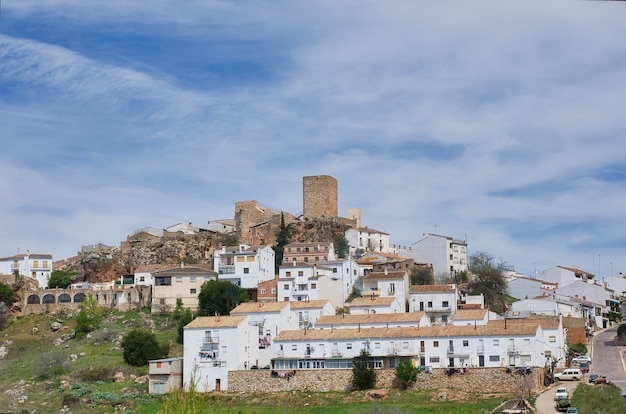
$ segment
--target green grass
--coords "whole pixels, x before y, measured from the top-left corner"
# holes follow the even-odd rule
[[[610,384],[604,385],[590,386],[586,384],[579,384],[574,393],[571,400],[572,406],[576,407],[581,414],[621,414],[626,413],[626,399],[620,396],[620,390],[615,386]]]

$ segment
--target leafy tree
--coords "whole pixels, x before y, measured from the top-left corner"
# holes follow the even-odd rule
[[[228,315],[231,310],[241,303],[249,301],[249,297],[247,291],[226,280],[221,281],[215,280],[210,280],[209,282],[205,282],[201,287],[200,293],[198,297],[199,302],[200,314],[207,315],[213,315],[218,313],[222,315]]]
[[[411,361],[402,361],[396,366],[395,373],[401,389],[405,390],[411,387],[417,380],[418,370]]]
[[[66,289],[71,283],[71,278],[77,273],[72,271],[60,270],[53,270],[50,278],[48,284],[49,288],[57,288]]]
[[[586,355],[588,351],[588,350],[587,346],[583,343],[576,343],[569,346],[569,350],[573,352],[574,353],[578,353],[582,355]]]
[[[178,320],[181,316],[184,310],[182,298],[177,298],[176,301],[176,306],[173,312],[172,317],[176,320]]]
[[[502,313],[506,310],[505,297],[507,290],[506,282],[503,276],[503,272],[506,268],[506,264],[502,261],[495,263],[493,256],[483,251],[479,251],[469,257],[469,269],[472,274],[472,280],[469,285],[470,292],[475,293],[483,293],[486,304],[490,309],[498,313]]]
[[[123,351],[123,355],[124,361],[130,365],[137,366],[143,366],[147,364],[149,360],[158,359],[167,357],[170,347],[166,344],[159,344],[154,333],[140,329],[134,329],[126,334],[122,340],[121,344]]]
[[[281,216],[280,229],[276,236],[276,240],[277,242],[275,246],[272,246],[275,252],[275,271],[278,275],[279,268],[282,264],[283,259],[284,255],[284,248],[289,242],[289,227],[285,224],[284,215],[281,211]]]
[[[434,284],[434,276],[433,271],[431,267],[418,266],[414,266],[411,270],[410,277],[410,285],[430,285]]]
[[[14,293],[13,289],[6,284],[0,282],[0,302],[4,303],[8,306],[11,306],[13,303],[15,293]]]
[[[369,361],[370,354],[366,349],[362,349],[359,355],[353,359],[353,374],[352,385],[355,390],[364,390],[374,388],[376,381],[376,372],[372,366],[370,366]]]
[[[339,258],[344,258],[348,255],[349,251],[349,244],[347,239],[343,233],[338,233],[334,238],[333,244],[334,250],[336,254]]]
[[[99,305],[91,293],[88,293],[84,301],[82,302],[80,310],[76,318],[76,330],[77,334],[85,334],[98,328],[102,320],[103,314],[103,310]]]
[[[184,330],[184,326],[190,323],[193,319],[193,315],[190,309],[186,307],[182,312],[178,320],[177,325],[177,343],[183,344]]]

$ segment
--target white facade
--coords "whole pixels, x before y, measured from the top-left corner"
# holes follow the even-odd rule
[[[228,234],[236,232],[236,223],[234,219],[223,219],[219,220],[212,220],[208,221],[207,230],[217,232],[217,233]]]
[[[540,279],[558,284],[558,287],[563,287],[574,282],[579,281],[588,282],[593,283],[594,275],[579,269],[575,268],[560,266],[555,266],[546,270],[538,275]]]
[[[429,326],[425,313],[414,313],[375,313],[353,314],[330,315],[324,316],[318,319],[315,324],[315,329],[346,329],[371,328],[404,327]]]
[[[366,227],[361,227],[359,228],[350,228],[345,232],[345,236],[348,241],[350,253],[353,254],[358,248],[366,252],[377,252],[391,253],[391,249],[389,239],[389,234],[384,232]]]
[[[218,317],[198,317],[184,327],[184,348],[183,387],[188,391],[192,382],[198,392],[219,391],[224,391],[228,389],[228,372],[249,369],[258,358],[258,330],[253,326],[249,326],[248,316],[222,316]]]
[[[230,312],[230,316],[247,316],[250,331],[258,330],[258,358],[254,360],[250,360],[251,366],[264,367],[270,364],[272,355],[271,351],[272,347],[273,339],[283,329],[298,329],[298,319],[296,315],[290,308],[290,302],[247,302],[239,305]]]
[[[235,248],[223,248],[214,252],[214,270],[219,274],[218,278],[221,280],[228,280],[244,289],[257,289],[258,283],[266,281],[274,278],[275,270],[275,252],[269,245],[265,246],[253,247],[243,244]]]
[[[298,321],[298,325],[300,329],[309,329],[316,325],[316,324],[320,317],[335,315],[335,308],[329,300],[314,300],[312,301],[293,301],[289,302],[292,311],[297,315]]]
[[[348,305],[349,311],[351,315],[374,314],[392,314],[405,313],[405,306],[399,302],[398,298],[391,296],[386,296],[382,297],[378,296],[369,296],[367,297],[355,298]]]
[[[19,254],[8,257],[0,258],[0,274],[4,274],[9,275],[17,272],[19,276],[26,277],[30,277],[37,280],[40,288],[48,288],[48,284],[52,271],[52,265],[53,259],[51,254],[35,254],[28,253],[24,254]]]
[[[342,300],[345,300],[352,292],[353,288],[358,280],[365,275],[367,270],[371,270],[371,266],[361,266],[353,258],[347,258],[345,259],[338,259],[338,260],[322,262],[320,265],[331,269],[332,274],[331,278],[336,277],[342,279],[342,285],[343,295]],[[337,304],[339,307],[341,304]]]
[[[422,239],[411,245],[412,257],[417,263],[428,263],[432,264],[435,277],[456,275],[460,272],[467,271],[468,267],[467,245],[466,241],[451,238],[451,237],[429,233],[424,235]]]
[[[375,368],[394,368],[401,359],[412,359],[419,365],[437,368],[460,367],[499,367],[522,366],[543,367],[553,361],[558,361],[556,366],[563,366],[565,347],[564,332],[558,318],[553,321],[491,321],[486,325],[462,326],[365,328],[349,329],[330,329],[307,331],[282,331],[275,340],[277,348],[274,360],[274,369],[342,369],[351,368],[351,360],[358,355],[363,348],[368,350],[371,362]],[[542,328],[541,323],[547,325],[548,329]]]
[[[407,271],[391,271],[385,270],[381,272],[372,272],[363,278],[363,285],[362,296],[364,297],[372,295],[376,296],[387,297],[391,296],[397,298],[398,302],[404,307],[406,306],[409,296],[409,276]]]
[[[410,286],[409,301],[409,312],[425,312],[427,315],[432,325],[448,323],[454,316],[456,311],[458,295],[456,284],[448,284],[446,285],[414,285]]]
[[[552,295],[541,299],[526,299],[518,301],[512,303],[511,307],[513,312],[532,312],[541,315],[549,315],[554,316],[559,315],[569,317],[584,318],[582,307],[580,303],[573,302],[564,298]]]
[[[345,300],[345,292],[342,279],[339,274],[334,273],[332,268],[321,265],[306,263],[298,263],[294,262],[290,265],[284,265],[279,268],[279,276],[277,286],[277,299],[279,302],[286,301],[298,301],[329,300],[335,308],[342,306]]]

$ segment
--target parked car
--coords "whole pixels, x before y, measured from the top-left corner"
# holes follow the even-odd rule
[[[570,409],[571,404],[569,399],[565,398],[564,398],[557,400],[555,405],[555,409],[560,412],[566,412],[569,407]]]
[[[589,377],[589,383],[596,383],[596,381],[601,380],[598,382],[604,382],[606,381],[606,377],[602,375],[593,373]]]
[[[581,363],[580,362],[579,368],[583,374],[589,372],[589,364],[585,362]]]
[[[566,414],[578,414],[578,411],[576,407],[569,407],[568,409],[567,407]]]
[[[568,399],[569,397],[569,392],[567,388],[568,387],[559,387],[555,390],[555,394],[554,399],[556,401],[563,399]]]
[[[571,362],[577,364],[586,363],[591,364],[592,361],[590,357],[585,355],[581,355],[583,356],[578,356],[574,358],[573,358]]]
[[[562,372],[554,374],[554,378],[561,381],[566,380],[572,380],[576,381],[582,378],[582,373],[580,369],[576,368],[568,368]]]

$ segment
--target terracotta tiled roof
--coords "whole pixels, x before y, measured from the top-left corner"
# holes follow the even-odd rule
[[[387,273],[383,272],[372,272],[368,274],[368,275],[364,277],[364,280],[368,280],[389,279],[403,279],[405,276],[407,272],[405,271],[388,271]]]
[[[376,233],[388,235],[388,233],[374,229],[367,227],[362,227],[357,229],[359,230],[357,231],[361,232]]]
[[[488,310],[484,309],[464,309],[460,310],[457,310],[453,318],[455,320],[466,320],[483,319]]]
[[[512,335],[534,335],[538,328],[538,324],[509,324],[505,327],[504,323],[490,323],[486,325],[458,326],[437,326],[413,327],[337,329],[293,330],[282,331],[275,337],[274,341],[326,340],[337,339],[415,338],[426,337],[478,337]]]
[[[256,313],[279,312],[283,310],[284,308],[289,306],[289,302],[246,302],[240,304],[232,310],[230,312],[231,315],[241,314]]]
[[[52,259],[52,255],[50,254],[41,254],[31,253],[29,254],[17,254],[12,256],[0,258],[0,261],[10,260],[21,259],[28,257],[31,259]]]
[[[583,274],[592,277],[594,277],[594,275],[588,272],[584,271],[580,269],[569,267],[561,266],[557,266],[557,267],[570,271],[574,273]]]
[[[191,322],[185,326],[185,329],[190,328],[210,328],[233,327],[237,327],[245,320],[246,316],[242,315],[243,316],[210,316],[198,317]]]
[[[412,285],[409,287],[410,293],[434,292],[455,292],[455,286],[447,284],[445,285]]]
[[[391,325],[398,323],[417,323],[424,317],[424,312],[406,312],[408,313],[385,314],[365,314],[357,315],[353,314],[337,315],[332,315],[322,316],[316,321],[316,325],[332,325],[359,324],[377,323],[375,324],[387,323]]]
[[[320,308],[324,307],[329,301],[324,299],[322,300],[298,301],[289,301],[291,309],[301,309]]]
[[[351,301],[348,305],[350,307],[358,307],[379,306],[388,306],[392,304],[396,297],[362,297],[360,298],[356,298]]]
[[[180,267],[178,266],[173,265],[155,264],[150,264],[148,265],[141,265],[136,267],[134,271],[136,273],[153,273],[157,271],[169,270],[175,267]]]

